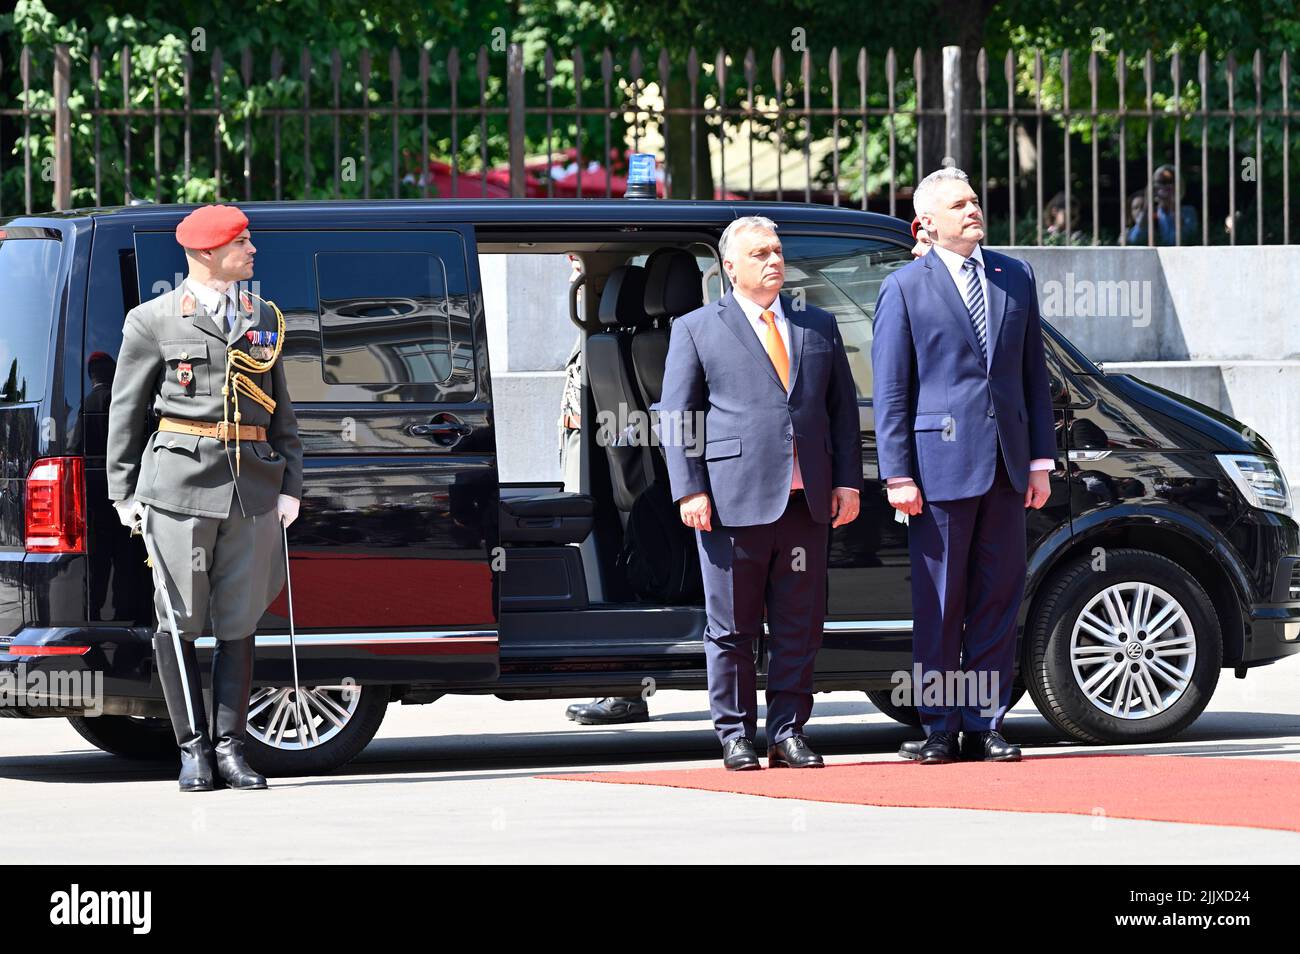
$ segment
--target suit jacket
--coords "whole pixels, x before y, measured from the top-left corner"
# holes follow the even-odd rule
[[[781,296],[782,307],[789,323],[791,352],[789,393],[782,385],[773,364],[731,292],[719,300],[680,317],[672,325],[661,400],[658,404],[660,440],[665,448],[673,500],[701,492],[710,494],[716,522],[732,527],[775,523],[788,505],[796,443],[806,498],[814,520],[829,523],[832,487],[862,488],[861,440],[855,386],[836,321],[829,312],[812,307],[796,311],[788,296]],[[703,414],[703,434],[693,433],[685,423]]]
[[[106,458],[109,499],[120,500],[133,494],[138,501],[189,515],[226,517],[235,491],[235,443],[197,435],[153,431],[147,412],[210,422],[221,422],[227,346],[246,352],[251,346],[244,333],[250,329],[276,331],[277,320],[271,307],[250,297],[251,309],[241,304],[229,337],[197,302],[191,315],[182,314],[183,286],[133,308],[126,316],[110,406]],[[277,403],[273,414],[244,394],[240,396],[241,423],[267,427],[267,442],[242,441],[237,489],[243,510],[248,517],[273,510],[281,493],[300,498],[302,493],[303,454],[295,415],[286,384],[282,359],[268,372],[247,375]],[[186,387],[178,380],[178,365],[184,361],[192,366],[193,381]],[[234,422],[233,393],[229,421]]]
[[[915,479],[925,499],[943,501],[984,495],[993,483],[999,446],[1004,454],[1011,483],[1024,493],[1031,459],[1056,458],[1056,442],[1035,281],[1031,267],[1023,261],[982,248],[987,282],[987,363],[982,356],[966,304],[939,255],[927,254],[892,273],[882,284],[875,311],[872,348],[873,398],[880,480],[900,475]]]

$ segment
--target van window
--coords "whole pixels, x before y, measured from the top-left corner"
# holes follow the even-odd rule
[[[373,385],[449,381],[452,371],[452,333],[443,261],[429,252],[320,252],[316,257],[323,371],[325,383]]]
[[[786,269],[783,292],[796,299],[802,296],[804,303],[827,311],[835,316],[846,350],[859,399],[869,401],[872,393],[871,352],[874,311],[881,284],[889,274],[912,260],[909,249],[887,241],[837,237],[781,234]]]
[[[695,257],[702,278],[703,302],[708,303],[718,301],[726,291],[722,274],[722,268],[716,253],[711,247],[701,243],[697,243],[689,249]],[[642,252],[631,257],[625,264],[644,267],[650,256],[651,252]]]
[[[476,399],[477,386],[470,310],[473,305],[463,236],[457,231],[373,231],[305,232],[254,230],[255,274],[247,289],[277,305],[285,316],[286,336],[281,358],[294,404],[314,402],[468,402]],[[185,275],[184,256],[171,233],[149,233],[136,235],[142,300],[174,287]]]
[[[45,238],[6,238],[0,240],[0,306],[3,316],[0,322],[0,405],[38,401],[43,397],[46,383],[49,345],[60,291],[61,242]]]

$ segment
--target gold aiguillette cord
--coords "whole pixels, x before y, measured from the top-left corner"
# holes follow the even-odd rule
[[[241,446],[238,430],[242,417],[239,407],[239,395],[241,391],[269,412],[274,412],[277,403],[243,372],[264,373],[270,370],[280,355],[285,337],[285,319],[280,309],[273,302],[248,293],[268,305],[276,312],[278,333],[273,353],[267,360],[258,360],[233,346],[228,346],[225,376],[222,388],[223,404],[223,423],[224,447],[228,452],[229,434],[229,406],[233,390],[234,418],[236,433],[236,474],[238,478]]]

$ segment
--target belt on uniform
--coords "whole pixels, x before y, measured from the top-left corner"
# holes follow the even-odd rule
[[[158,430],[197,435],[223,440],[234,439],[242,441],[266,441],[266,428],[262,426],[242,424],[237,425],[227,421],[215,422],[190,420],[164,416],[160,421]]]

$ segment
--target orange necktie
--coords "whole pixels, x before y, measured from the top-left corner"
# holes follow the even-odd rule
[[[774,312],[770,310],[764,310],[759,317],[767,326],[765,341],[765,349],[777,372],[783,386],[788,390],[789,386],[789,357],[776,326]]]
[[[775,368],[784,388],[789,391],[789,357],[776,326],[774,311],[764,310],[760,316],[767,328],[764,344],[767,353]],[[797,446],[793,450],[794,462],[794,474],[792,478],[792,488],[798,488],[803,486],[799,471],[797,459]]]

